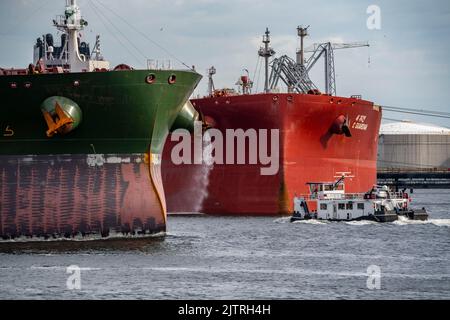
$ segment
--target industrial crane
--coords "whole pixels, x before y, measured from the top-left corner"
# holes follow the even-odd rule
[[[313,53],[306,61],[305,66],[307,73],[311,70],[319,59],[324,55],[325,69],[325,91],[327,94],[336,95],[336,82],[335,73],[334,52],[335,50],[357,48],[370,46],[368,42],[339,43],[325,42],[327,43],[318,43],[313,45],[305,50],[303,51],[306,53]]]
[[[370,45],[366,42],[342,43],[333,43],[329,42],[316,44],[304,50],[304,37],[308,36],[308,28],[298,27],[298,35],[301,40],[301,47],[297,54],[296,61],[287,56],[283,56],[279,58],[275,58],[272,62],[272,71],[270,77],[270,90],[276,89],[281,79],[287,86],[289,91],[293,92],[302,93],[319,92],[316,86],[309,77],[309,72],[323,55],[325,59],[325,91],[327,94],[336,95],[336,83],[334,57],[334,50],[363,47],[367,47]],[[308,59],[304,58],[305,53],[313,53]]]

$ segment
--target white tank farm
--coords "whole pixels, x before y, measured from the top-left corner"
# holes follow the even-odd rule
[[[416,123],[407,121],[388,123],[381,125],[378,152],[378,166],[379,170],[399,169],[442,170],[450,170],[450,129],[433,125]]]

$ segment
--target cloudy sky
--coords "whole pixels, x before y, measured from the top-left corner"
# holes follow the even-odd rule
[[[326,41],[341,42],[370,41],[371,47],[336,51],[337,95],[347,96],[359,93],[366,99],[385,105],[450,112],[450,0],[398,0],[373,1],[361,0],[318,0],[314,1],[284,0],[78,0],[85,19],[89,21],[89,26],[83,33],[83,39],[93,43],[97,34],[101,34],[103,55],[115,65],[123,62],[138,68],[144,67],[147,59],[170,59],[175,64],[177,59],[195,67],[203,75],[212,64],[217,68],[216,87],[232,87],[244,69],[248,69],[258,89],[262,90],[263,80],[255,70],[258,58],[257,53],[265,27],[271,29],[272,45],[278,55],[288,54],[293,57],[299,44],[295,29],[299,25],[310,25],[310,36],[307,40],[307,44]],[[50,32],[57,34],[51,25],[51,19],[63,12],[65,0],[0,0],[0,40],[0,67],[25,67],[32,61],[32,47],[37,37]],[[450,119],[432,118],[385,112],[386,118],[405,119],[438,124],[450,127]],[[366,22],[369,16],[366,11],[369,5],[378,5],[381,10],[381,30],[368,30]],[[312,73],[313,80],[323,89],[323,71],[321,62]],[[205,79],[195,93],[203,95],[206,91]],[[134,28],[146,34],[145,38]]]

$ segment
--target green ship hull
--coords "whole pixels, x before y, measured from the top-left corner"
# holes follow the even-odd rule
[[[21,154],[82,154],[93,153],[129,153],[144,152],[150,147],[151,153],[160,154],[167,135],[183,106],[200,80],[200,75],[194,72],[150,71],[125,71],[86,73],[52,74],[0,77],[0,90],[2,97],[0,112],[0,127],[3,133],[0,137],[0,155]],[[40,107],[44,100],[53,96],[61,96],[73,100],[82,108],[83,118],[80,127],[69,134],[48,139],[45,134],[47,129]],[[150,73],[155,75],[155,82],[151,84],[146,83],[146,78]],[[176,82],[169,85],[168,80],[172,74],[176,74]],[[15,133],[11,136],[6,136],[11,130]],[[10,88],[15,84],[16,88]],[[27,83],[30,87],[26,88]]]
[[[123,71],[0,76],[0,90],[2,97],[0,104],[0,237],[5,240],[26,237],[33,240],[81,236],[106,237],[115,234],[151,234],[166,231],[166,207],[160,169],[161,153],[169,131],[177,126],[177,117],[181,117],[184,105],[202,77],[193,71],[144,70]],[[76,124],[67,132],[60,130],[51,130],[43,112],[45,103],[53,97],[52,103],[70,101],[81,111]],[[55,113],[52,118],[56,123],[64,118]]]

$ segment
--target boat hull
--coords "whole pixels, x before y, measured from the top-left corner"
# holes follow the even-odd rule
[[[348,98],[295,94],[260,94],[213,98],[196,99],[191,102],[214,127],[225,134],[227,129],[258,129],[279,130],[279,169],[276,174],[268,176],[261,175],[261,168],[267,167],[259,163],[241,165],[237,164],[191,165],[174,165],[171,159],[172,150],[177,143],[168,141],[164,149],[162,171],[169,212],[184,212],[197,211],[208,214],[225,215],[289,215],[292,211],[292,200],[296,194],[309,194],[306,183],[316,181],[335,181],[336,177],[344,173],[351,177],[346,180],[347,192],[355,193],[368,191],[376,182],[376,167],[378,135],[381,118],[381,109],[370,102],[353,98]],[[336,120],[343,116],[348,118],[352,137],[347,137],[343,134],[335,132]],[[192,178],[202,172],[205,181],[199,185]],[[200,205],[198,195],[203,198]],[[248,155],[249,146],[245,148]],[[185,177],[179,180],[174,177]]]
[[[3,97],[0,114],[0,238],[7,239],[26,238],[34,240],[68,238],[103,238],[115,235],[146,235],[164,232],[166,228],[166,206],[161,174],[161,153],[166,139],[180,111],[202,77],[196,73],[188,71],[164,71],[138,70],[129,71],[9,76],[0,76],[0,88]],[[82,112],[82,119],[78,127],[71,132],[50,137],[46,135],[47,129],[40,105],[50,97],[63,97],[75,102]],[[152,83],[145,82],[149,73],[156,76]],[[176,83],[169,83],[168,79],[172,74],[176,74]]]
[[[34,156],[0,156],[0,207],[1,215],[0,226],[1,236],[4,240],[21,238],[26,239],[42,240],[59,238],[90,237],[107,237],[114,234],[129,235],[147,235],[165,231],[166,226],[164,200],[164,195],[161,191],[161,186],[155,185],[153,181],[160,181],[160,168],[158,164],[152,163],[147,155],[122,155],[70,155],[50,156],[46,155]]]
[[[365,216],[353,219],[345,219],[347,220],[339,219],[326,219],[307,218],[299,217],[295,216],[291,217],[290,222],[306,221],[315,220],[319,221],[340,222],[350,222],[369,221],[383,223],[388,223],[393,222],[398,220],[398,215],[394,213],[382,213],[384,214],[379,214],[375,215]]]

